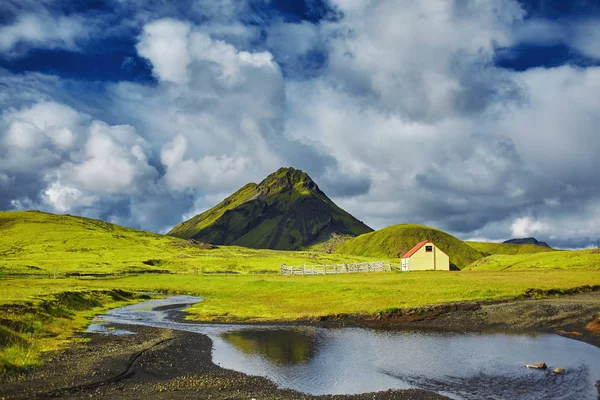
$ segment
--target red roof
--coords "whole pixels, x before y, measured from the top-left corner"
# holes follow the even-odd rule
[[[428,240],[420,242],[416,245],[408,252],[402,256],[403,260],[405,258],[409,258],[413,255],[422,247],[426,244],[429,243],[431,243],[431,240]]]

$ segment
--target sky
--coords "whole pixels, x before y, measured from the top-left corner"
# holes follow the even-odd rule
[[[0,5],[0,210],[33,209],[99,218],[126,226],[164,233],[183,220],[208,209],[248,182],[259,182],[283,165],[305,170],[336,203],[375,229],[398,223],[419,223],[442,229],[465,239],[496,240],[533,236],[561,248],[600,247],[600,0],[179,0],[1,0]]]

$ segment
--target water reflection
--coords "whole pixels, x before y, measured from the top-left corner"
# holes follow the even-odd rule
[[[496,332],[480,333],[467,333],[443,331],[377,330],[350,328],[330,329],[311,327],[253,326],[197,324],[173,321],[166,310],[184,307],[201,299],[179,296],[161,300],[154,300],[113,310],[101,318],[96,318],[89,331],[112,333],[110,327],[119,328],[115,324],[144,325],[207,334],[213,340],[213,361],[223,367],[255,375],[266,376],[279,386],[311,394],[352,394],[395,389],[420,388],[432,390],[456,399],[476,400],[483,399],[516,399],[523,400],[556,399],[598,400],[596,381],[600,380],[600,349],[590,345],[555,335],[541,334],[533,335]],[[545,361],[551,370],[544,371],[527,369],[524,364]],[[564,368],[567,373],[560,375],[551,374],[552,368]]]
[[[312,359],[318,351],[318,342],[316,338],[314,330],[302,329],[278,329],[274,330],[258,329],[246,329],[237,331],[222,333],[221,337],[231,344],[238,350],[248,355],[260,355],[273,363],[280,365],[295,365],[304,363]]]

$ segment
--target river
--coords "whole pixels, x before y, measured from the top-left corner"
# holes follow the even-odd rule
[[[209,336],[213,342],[213,362],[223,367],[249,374],[265,376],[279,386],[310,394],[353,394],[396,389],[418,388],[434,391],[455,399],[598,399],[596,382],[600,380],[600,349],[585,343],[551,334],[495,332],[491,333],[447,332],[436,330],[393,330],[350,328],[325,328],[305,326],[268,326],[182,323],[171,319],[166,309],[183,308],[202,300],[191,296],[173,296],[115,309],[94,320],[88,331],[98,333],[131,334],[125,330],[106,328],[112,324],[133,324],[195,332]],[[541,361],[547,362],[548,370],[527,369],[524,365]],[[563,368],[567,373],[554,375],[553,368]]]

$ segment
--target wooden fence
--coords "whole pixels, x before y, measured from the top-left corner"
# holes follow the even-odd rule
[[[355,273],[378,272],[391,271],[392,269],[390,261],[378,261],[376,262],[346,263],[346,264],[318,265],[289,266],[284,264],[280,266],[281,275],[320,275],[346,273]]]

